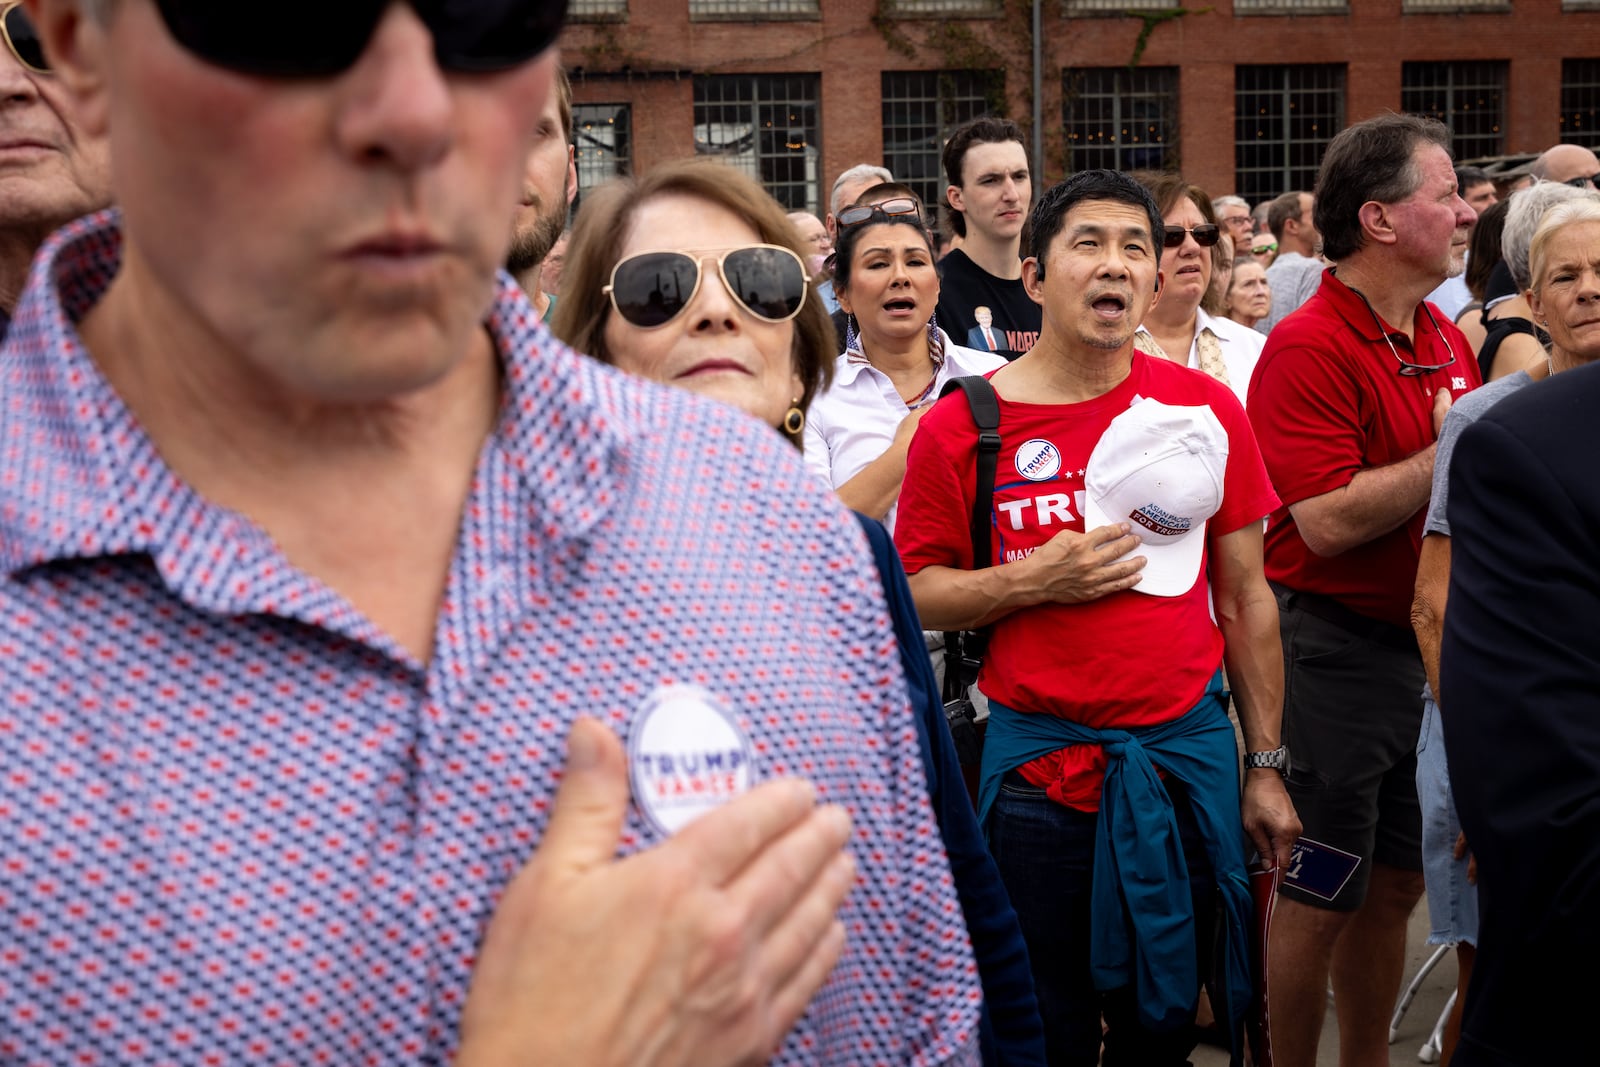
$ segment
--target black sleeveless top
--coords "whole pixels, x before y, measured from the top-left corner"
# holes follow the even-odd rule
[[[1488,383],[1495,355],[1502,342],[1508,337],[1515,334],[1524,334],[1535,337],[1542,345],[1548,345],[1549,339],[1529,319],[1521,317],[1509,317],[1493,320],[1487,319],[1485,314],[1480,311],[1480,319],[1486,330],[1486,335],[1477,355],[1482,382]]]

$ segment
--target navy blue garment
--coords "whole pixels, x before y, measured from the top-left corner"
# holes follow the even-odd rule
[[[1440,711],[1449,770],[1462,827],[1477,861],[1480,914],[1477,957],[1465,1001],[1461,1037],[1453,1062],[1465,1067],[1594,1062],[1595,959],[1600,956],[1600,639],[1600,481],[1594,458],[1596,412],[1600,412],[1600,364],[1558,373],[1497,403],[1461,434],[1450,465],[1451,570],[1440,662]]]
[[[1215,875],[1224,921],[1217,1013],[1229,1020],[1235,1059],[1240,1053],[1239,1031],[1252,999],[1248,945],[1252,907],[1243,849],[1236,741],[1219,670],[1196,706],[1173,722],[1125,730],[1098,730],[1052,715],[1023,713],[991,700],[980,791],[979,817],[985,827],[1005,772],[1070,744],[1100,744],[1108,757],[1095,851],[1091,958],[1096,987],[1104,991],[1134,985],[1141,1024],[1157,1031],[1190,1023],[1195,1000],[1196,928],[1180,834],[1170,799],[1151,758],[1186,788]]]
[[[881,522],[856,514],[872,548],[895,629],[914,714],[933,811],[938,822],[975,955],[985,998],[981,1043],[985,1064],[1018,1067],[1046,1064],[1043,1028],[1033,987],[1029,962],[1018,919],[985,842],[966,790],[944,712],[941,694],[925,646],[922,629],[898,553]]]

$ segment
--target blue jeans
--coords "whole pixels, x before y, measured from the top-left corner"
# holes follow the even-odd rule
[[[1192,1024],[1164,1034],[1145,1030],[1138,1022],[1133,989],[1125,988],[1102,994],[1093,987],[1089,955],[1093,850],[1098,815],[1059,805],[1014,772],[1007,775],[994,807],[989,845],[1019,919],[1028,952],[1045,1029],[1047,1057],[1051,1067],[1182,1067],[1197,1041]],[[1194,816],[1182,787],[1169,783],[1188,869],[1198,931],[1196,997],[1213,958],[1216,888]],[[1105,1020],[1104,1056],[1101,1060],[1102,1016]]]

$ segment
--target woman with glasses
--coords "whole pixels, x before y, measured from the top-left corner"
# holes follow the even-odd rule
[[[985,307],[975,309],[977,324],[968,334],[966,347],[957,344],[933,321],[941,287],[932,242],[918,199],[905,196],[879,201],[869,189],[859,205],[839,213],[834,264],[835,293],[847,320],[845,349],[833,365],[833,384],[817,397],[806,429],[806,465],[831,486],[847,506],[892,525],[910,441],[917,424],[952,377],[987,374],[1005,364],[997,351],[1009,347]]]
[[[834,332],[820,297],[807,281],[799,235],[781,207],[752,180],[720,163],[691,159],[654,168],[642,178],[612,182],[588,194],[568,248],[563,296],[551,320],[551,330],[574,347],[630,373],[699,393],[739,408],[799,445],[808,430],[807,409],[832,374]],[[982,1034],[986,1063],[1043,1065],[1042,1032],[1019,927],[977,826],[964,785],[903,572],[882,525],[864,519],[862,525],[879,564],[909,686],[929,789],[986,994]],[[770,650],[748,649],[750,669],[783,669]],[[816,655],[847,655],[843,644]],[[886,640],[889,635],[857,635],[860,640]]]
[[[799,448],[807,407],[831,373],[832,327],[822,303],[808,279],[798,232],[779,206],[754,182],[738,180],[727,166],[693,161],[660,167],[636,183],[614,182],[589,193],[569,246],[564,273],[568,290],[551,321],[552,330],[576,349],[638,376],[686,388],[740,408],[782,432]]]
[[[1232,388],[1243,405],[1250,378],[1265,342],[1264,336],[1229,319],[1212,316],[1201,307],[1210,287],[1214,264],[1213,253],[1221,235],[1206,194],[1177,174],[1142,172],[1133,176],[1150,191],[1164,217],[1165,237],[1160,264],[1162,279],[1157,299],[1134,338],[1139,350],[1200,370]]]

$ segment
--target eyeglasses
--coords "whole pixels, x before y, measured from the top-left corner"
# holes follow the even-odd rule
[[[1226,218],[1220,220],[1223,224],[1234,227],[1241,227],[1253,225],[1253,220],[1251,216],[1249,214]]]
[[[1408,377],[1419,376],[1445,369],[1456,362],[1456,356],[1447,338],[1442,332],[1428,302],[1424,301],[1421,305],[1432,325],[1435,333],[1445,345],[1449,358],[1444,362],[1437,364],[1419,364],[1404,359],[1395,347],[1389,332],[1366,296],[1359,290],[1350,286],[1350,290],[1362,299],[1400,368],[1399,372],[1401,376]]]
[[[22,0],[8,0],[0,4],[0,36],[4,37],[7,48],[22,66],[35,73],[48,74],[50,69],[36,31],[24,8],[20,6]]]
[[[1589,176],[1582,176],[1576,177],[1566,180],[1563,184],[1581,189],[1593,189],[1600,188],[1600,174],[1596,174]]]
[[[623,259],[612,270],[609,284],[604,289],[619,317],[644,330],[669,324],[691,305],[703,279],[703,260],[714,260],[725,288],[751,315],[768,322],[779,323],[793,319],[803,307],[808,285],[804,264],[791,249],[778,245],[756,244],[712,254],[693,255],[682,251],[645,251]]]
[[[1204,224],[1191,228],[1165,226],[1164,248],[1175,249],[1183,245],[1186,235],[1192,235],[1197,243],[1202,247],[1210,247],[1216,245],[1220,237],[1220,228],[1214,224]]]
[[[1250,250],[1253,255],[1262,255],[1277,251],[1278,246],[1277,242],[1267,244],[1253,245]]]
[[[907,196],[883,201],[881,203],[854,207],[842,211],[836,218],[840,229],[853,227],[874,219],[884,219],[903,216],[915,216],[921,221],[921,203]]]
[[[185,49],[211,64],[241,73],[274,77],[323,77],[337,74],[351,67],[364,52],[391,0],[340,0],[336,3],[296,0],[279,3],[221,3],[216,0],[156,0],[167,30]],[[442,69],[469,74],[512,69],[542,53],[555,42],[565,21],[567,0],[476,0],[470,4],[448,0],[411,0],[411,5],[432,34],[437,61]]]

